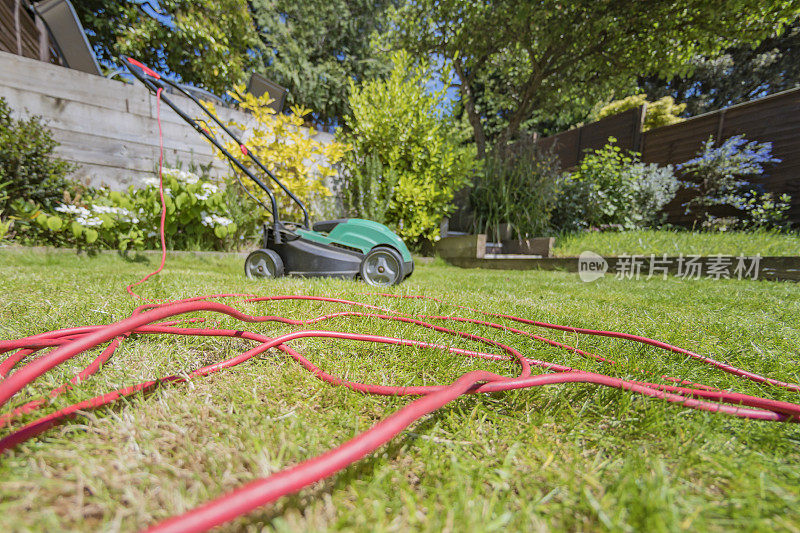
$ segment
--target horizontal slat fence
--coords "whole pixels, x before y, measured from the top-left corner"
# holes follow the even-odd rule
[[[644,133],[642,145],[642,159],[647,162],[662,164],[679,164],[693,158],[703,143],[712,135],[720,141],[742,133],[748,141],[773,142],[773,155],[782,161],[766,168],[766,174],[756,182],[764,185],[765,190],[776,194],[789,193],[792,197],[790,217],[795,223],[800,222],[800,89],[794,89],[689,119],[680,123],[655,129]],[[684,202],[689,198],[684,190],[664,209],[670,222],[687,225],[692,223],[692,217],[685,214]]]
[[[156,99],[144,87],[81,72],[0,51],[0,97],[4,97],[17,114],[24,117],[39,115],[53,132],[60,145],[55,151],[59,156],[80,165],[74,177],[89,185],[106,185],[115,189],[122,189],[152,176],[158,163],[159,145]],[[212,163],[212,172],[218,175],[230,174],[228,163],[214,157],[210,144],[162,102],[161,109],[165,164],[172,165],[180,162],[185,166],[192,162],[203,165]],[[252,120],[251,115],[221,107],[218,111],[221,118],[247,124]],[[201,110],[184,96],[168,95],[191,116],[200,116]],[[331,134],[319,133],[314,138],[324,143],[333,138]]]
[[[741,133],[748,141],[773,142],[773,153],[782,162],[766,168],[766,174],[756,181],[767,191],[778,195],[786,193],[792,196],[789,218],[796,223],[800,223],[800,88],[798,88],[688,119],[680,123],[642,132],[643,106],[538,141],[539,146],[554,150],[565,169],[575,168],[587,150],[603,147],[611,136],[616,137],[620,147],[642,153],[643,162],[676,165],[695,157],[703,142],[712,136],[719,142]],[[686,214],[684,204],[689,198],[689,191],[681,190],[676,197],[665,209],[668,222],[690,226],[693,222],[692,216]]]
[[[35,21],[31,13],[25,8],[26,0],[0,0],[0,51],[21,55],[30,58],[56,62],[50,46],[49,37],[42,21]]]
[[[609,137],[615,137],[619,146],[626,149],[638,151],[641,139],[641,133],[644,107],[640,106],[615,115],[604,118],[596,122],[552,136],[538,140],[537,144],[545,150],[553,150],[560,159],[562,168],[568,169],[577,166],[586,151],[601,148],[607,143]]]

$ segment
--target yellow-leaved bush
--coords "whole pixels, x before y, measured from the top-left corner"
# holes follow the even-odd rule
[[[338,174],[334,166],[341,159],[349,148],[347,144],[331,140],[323,143],[315,138],[318,132],[313,128],[306,128],[304,117],[311,113],[310,109],[292,105],[289,113],[277,113],[269,105],[272,101],[268,94],[258,97],[246,92],[244,86],[238,85],[228,94],[237,101],[240,109],[250,113],[251,119],[246,124],[228,120],[225,125],[241,135],[247,150],[251,152],[296,196],[306,205],[310,212],[332,194],[325,182]],[[229,137],[209,123],[212,132],[228,151],[236,156],[276,194],[281,220],[302,221],[302,212],[296,203],[265,175],[250,158],[242,154],[239,146]],[[247,190],[269,207],[270,202],[267,194],[240,171],[236,170]],[[212,103],[204,102],[211,111],[216,112]],[[265,220],[270,215],[264,213]]]
[[[675,103],[674,99],[670,96],[666,96],[654,101],[647,101],[647,94],[636,94],[610,103],[601,108],[596,115],[595,120],[599,120],[603,118],[621,113],[628,110],[642,105],[646,105],[645,118],[642,131],[646,131],[663,126],[675,124],[686,120],[679,115],[686,109],[686,103]]]

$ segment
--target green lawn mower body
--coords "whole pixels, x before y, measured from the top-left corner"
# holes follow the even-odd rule
[[[290,275],[309,277],[334,277],[350,279],[360,278],[370,285],[385,286],[398,283],[413,274],[414,264],[410,252],[401,239],[384,225],[368,220],[354,218],[316,222],[311,229],[299,224],[283,223],[277,233],[269,226],[264,226],[264,243],[262,248],[251,253],[245,261],[245,274],[251,278],[266,278]]]
[[[305,206],[245,145],[225,124],[193,95],[174,82],[161,76],[141,63],[129,57],[120,57],[123,63],[133,75],[199,133],[212,143],[232,164],[267,194],[270,206],[251,195],[252,199],[271,213],[272,223],[263,226],[263,247],[250,253],[245,262],[245,275],[250,278],[272,278],[288,275],[312,277],[336,277],[352,279],[359,278],[370,285],[385,286],[398,284],[413,273],[414,265],[410,252],[401,239],[387,227],[377,222],[357,218],[321,221],[311,225],[308,211]],[[248,158],[268,178],[283,191],[298,205],[303,214],[303,222],[281,221],[275,195],[265,182],[237,157],[230,153],[214,136],[204,120],[192,118],[183,111],[163,92],[168,90],[177,91],[197,104],[209,118],[239,145],[242,155]]]

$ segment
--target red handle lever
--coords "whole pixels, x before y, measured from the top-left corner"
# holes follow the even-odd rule
[[[146,74],[157,79],[161,79],[159,74],[142,63],[130,57],[127,57],[127,60],[132,64],[138,67]]]

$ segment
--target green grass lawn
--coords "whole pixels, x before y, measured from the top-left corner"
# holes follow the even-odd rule
[[[717,233],[659,230],[635,230],[622,232],[589,232],[558,237],[554,247],[554,255],[563,257],[578,256],[581,252],[589,250],[604,256],[615,256],[623,254],[692,255],[708,255],[753,256],[757,254],[764,256],[777,256],[800,255],[800,233],[748,232],[739,232]]]
[[[800,526],[800,426],[747,421],[696,411],[593,385],[566,385],[459,399],[420,421],[375,454],[327,480],[225,526],[227,531],[396,531],[593,530],[662,531],[799,530]],[[105,530],[133,531],[194,507],[255,478],[268,475],[343,442],[409,402],[408,398],[367,396],[321,383],[279,352],[270,352],[239,366],[186,385],[164,386],[148,396],[135,397],[60,426],[0,457],[0,528],[6,531]],[[405,294],[426,294],[469,306],[569,325],[618,330],[658,338],[779,379],[800,382],[800,287],[794,283],[724,280],[617,280],[610,277],[588,284],[569,273],[462,270],[437,263],[419,266],[411,279],[393,290]],[[157,255],[130,262],[112,253],[93,257],[0,250],[0,338],[9,339],[67,326],[108,323],[126,317],[136,305],[123,288],[157,266]],[[285,279],[259,283],[243,279],[240,257],[183,255],[169,258],[166,270],[139,290],[145,297],[185,297],[222,292],[337,296],[390,306],[405,313],[472,314],[421,300],[398,301],[363,295],[367,286],[346,281]],[[448,383],[467,370],[480,368],[510,374],[517,371],[513,364],[470,360],[441,352],[304,339],[292,345],[330,372],[365,381],[410,384]],[[624,341],[542,333],[620,361],[611,367],[501,332],[464,324],[458,328],[507,341],[529,356],[621,376],[639,377],[637,369],[666,373],[741,392],[798,402],[797,395],[750,383],[677,356]],[[128,340],[101,372],[51,403],[45,412],[139,380],[193,369],[245,350],[245,341],[142,336]],[[348,317],[320,324],[324,328],[431,340],[469,348],[480,345],[409,326]],[[237,304],[251,313],[310,317],[344,308],[333,303]],[[68,379],[93,356],[86,354],[50,373],[10,401],[16,407]],[[286,325],[262,324],[245,327],[272,335],[290,331]],[[240,323],[214,315],[224,326],[237,327]]]

